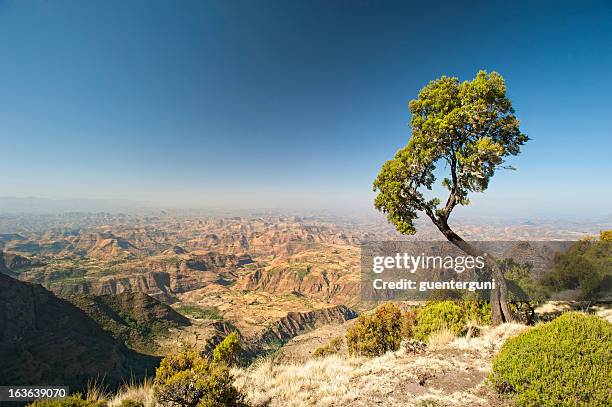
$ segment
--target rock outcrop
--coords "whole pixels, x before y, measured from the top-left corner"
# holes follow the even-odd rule
[[[291,312],[276,322],[269,328],[262,332],[256,342],[272,343],[279,342],[284,342],[296,336],[317,328],[324,325],[333,324],[339,324],[357,317],[357,313],[353,310],[343,305],[339,305],[333,307],[306,312]]]

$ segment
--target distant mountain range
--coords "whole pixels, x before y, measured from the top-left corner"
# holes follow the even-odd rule
[[[142,209],[150,209],[154,207],[151,203],[135,201],[123,200],[87,199],[53,199],[34,197],[16,198],[18,197],[0,197],[0,213],[53,213],[76,212],[113,212],[132,211]]]

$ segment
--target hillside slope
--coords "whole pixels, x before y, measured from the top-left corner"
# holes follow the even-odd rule
[[[158,359],[138,354],[128,349],[114,338],[81,310],[68,302],[59,298],[41,286],[22,282],[0,273],[0,372],[0,385],[41,385],[45,384],[68,385],[74,390],[85,387],[88,380],[98,378],[113,387],[132,377],[137,378],[142,376],[146,369],[151,372]]]
[[[81,309],[104,329],[112,333],[115,338],[135,350],[149,354],[155,354],[157,349],[155,339],[168,333],[170,329],[182,327],[190,325],[189,319],[180,314],[167,305],[142,292],[124,292],[119,294],[98,296],[90,295],[72,295],[65,298]]]

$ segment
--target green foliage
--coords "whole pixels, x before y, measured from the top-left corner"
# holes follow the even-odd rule
[[[599,318],[571,311],[561,316],[551,322],[539,325],[507,341],[493,362],[490,379],[499,392],[513,394],[517,406],[548,406],[552,407],[579,406],[612,406],[612,394],[609,387],[612,382],[612,324]]]
[[[192,304],[182,304],[175,307],[175,310],[183,315],[196,319],[204,319],[219,320],[223,320],[223,315],[217,307],[211,306],[200,306]]]
[[[541,283],[547,290],[558,292],[564,290],[581,289],[581,299],[593,300],[601,295],[604,299],[610,291],[612,279],[612,242],[589,240],[582,240],[574,244],[564,253],[557,257],[554,270],[542,278]]]
[[[509,299],[512,301],[526,301],[530,300],[541,301],[547,299],[551,293],[533,276],[533,267],[529,264],[519,264],[510,259],[503,259],[500,263],[509,288]]]
[[[466,322],[472,322],[483,325],[489,325],[492,323],[491,308],[489,301],[463,301],[458,304],[462,307],[463,316]]]
[[[449,301],[436,301],[427,303],[419,313],[416,326],[414,328],[414,338],[424,341],[433,333],[445,329],[449,329],[456,335],[461,334],[469,323],[486,324],[491,324],[491,315],[489,303],[484,301],[463,301],[459,302]]]
[[[415,338],[425,341],[430,334],[446,328],[450,329],[454,334],[458,335],[463,329],[466,322],[461,307],[452,301],[441,301],[439,302],[431,302],[423,308],[419,314],[418,321],[414,334]]]
[[[213,352],[213,360],[216,362],[223,362],[229,366],[234,365],[238,362],[238,354],[240,350],[240,339],[237,332],[235,331],[225,337],[223,341],[218,344],[215,348]]]
[[[154,381],[154,396],[161,405],[177,405],[187,407],[229,407],[242,405],[242,397],[233,386],[233,378],[227,365],[219,362],[211,362],[200,356],[194,349],[185,349],[178,353],[164,358],[157,369]]]
[[[454,206],[468,204],[468,192],[481,192],[487,189],[490,179],[498,168],[503,167],[506,157],[518,155],[521,147],[529,138],[519,131],[519,122],[514,113],[511,102],[506,96],[506,86],[501,74],[480,71],[473,80],[460,83],[458,79],[444,76],[431,82],[420,91],[417,99],[410,102],[412,136],[408,144],[397,152],[394,158],[385,163],[373,185],[378,194],[375,200],[375,207],[386,214],[388,219],[402,234],[414,234],[416,230],[414,224],[418,211],[424,211],[432,218],[447,219]],[[444,208],[437,208],[441,201],[438,197],[427,201],[422,191],[431,190],[436,180],[434,172],[441,163],[450,173],[441,183],[451,192]]]
[[[327,344],[316,349],[313,353],[313,357],[323,357],[335,354],[339,352],[342,346],[343,342],[343,337],[335,337]]]
[[[378,307],[373,315],[361,315],[353,327],[347,331],[346,337],[348,350],[351,355],[361,355],[373,357],[382,355],[388,351],[394,351],[399,349],[401,341],[402,331],[402,314],[400,309],[395,305],[391,303],[387,303]]]
[[[47,400],[41,399],[28,404],[28,407],[105,407],[107,403],[103,401],[85,400],[80,393],[76,393],[68,397],[60,399],[51,399]]]
[[[307,275],[311,273],[312,269],[312,266],[308,265],[305,269],[298,270],[298,275],[301,281],[302,280],[307,276]]]

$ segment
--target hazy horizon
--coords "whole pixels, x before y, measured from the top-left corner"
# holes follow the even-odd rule
[[[531,137],[521,155],[509,161],[518,171],[498,171],[485,194],[472,194],[470,207],[458,208],[453,216],[548,217],[602,218],[610,215],[612,160],[612,118],[608,112],[612,83],[606,79],[612,66],[612,9],[608,2],[517,4],[510,9],[502,2],[474,2],[470,8],[453,3],[415,6],[407,2],[268,2],[265,7],[253,2],[187,1],[181,3],[112,1],[87,4],[77,1],[39,2],[1,1],[0,6],[0,45],[7,56],[0,68],[0,141],[4,153],[0,165],[0,196],[147,202],[157,207],[250,209],[262,208],[327,209],[373,212],[372,182],[381,165],[410,139],[408,103],[426,83],[444,74],[470,80],[478,70],[498,71],[504,76],[523,132]]]
[[[356,217],[363,217],[386,222],[386,217],[371,207],[341,207],[305,206],[301,207],[279,206],[220,206],[191,204],[175,205],[164,204],[159,202],[115,199],[96,199],[78,198],[52,199],[40,197],[14,197],[0,196],[0,215],[31,214],[37,215],[44,214],[59,214],[72,212],[95,213],[105,212],[118,214],[122,213],[147,214],[163,212],[190,214],[197,213],[201,215],[207,214],[213,216],[225,215],[230,216],[252,215],[262,213],[297,216],[324,215]],[[547,212],[501,212],[497,209],[490,211],[484,211],[468,206],[460,209],[451,216],[451,220],[464,222],[469,221],[480,222],[489,220],[510,221],[524,221],[528,220],[553,221],[601,222],[605,223],[612,222],[612,211],[603,211],[599,214],[587,213],[580,214]],[[428,223],[429,219],[423,216],[418,217],[423,221]]]

